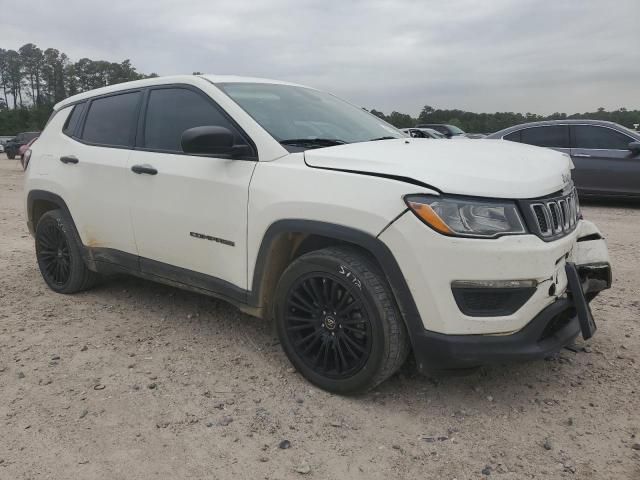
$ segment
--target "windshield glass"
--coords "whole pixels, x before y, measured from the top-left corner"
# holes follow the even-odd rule
[[[377,117],[330,94],[307,88],[287,85],[259,83],[223,83],[217,85],[278,141],[303,146],[304,140],[320,140],[325,143],[314,143],[314,147],[329,146],[333,144],[359,142],[388,138],[402,138],[406,135]]]

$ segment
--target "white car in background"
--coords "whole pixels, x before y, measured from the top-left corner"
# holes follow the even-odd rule
[[[427,128],[418,128],[412,127],[414,128],[405,128],[400,130],[413,138],[422,138],[441,139],[446,138],[445,135],[433,129]]]
[[[222,298],[252,315],[274,320],[282,346],[291,362],[309,381],[332,392],[349,393],[371,389],[394,373],[411,353],[420,369],[476,366],[484,363],[544,357],[570,343],[579,335],[589,339],[596,327],[587,302],[612,283],[606,244],[597,228],[581,216],[566,154],[505,141],[428,141],[412,138],[358,107],[313,88],[277,81],[242,77],[186,75],[123,83],[70,97],[55,106],[53,116],[26,158],[25,208],[43,281],[55,292],[70,294],[90,287],[101,274],[126,273]]]

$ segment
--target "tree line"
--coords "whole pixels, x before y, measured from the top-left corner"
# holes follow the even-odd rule
[[[16,50],[0,48],[0,135],[12,135],[21,131],[34,130],[42,130],[54,104],[69,96],[85,91],[117,83],[157,76],[154,72],[150,75],[140,74],[127,58],[120,63],[84,58],[74,62],[64,53],[54,48],[41,49],[32,43],[27,43]]]
[[[85,58],[74,62],[64,53],[54,48],[41,49],[32,43],[28,43],[15,50],[0,48],[0,135],[13,135],[21,131],[42,130],[54,104],[69,96],[85,91],[117,83],[158,76],[154,73],[147,75],[138,72],[128,59],[119,63]],[[534,121],[564,119],[595,119],[612,121],[631,128],[640,123],[640,110],[629,110],[622,108],[610,112],[600,107],[594,112],[577,113],[573,114],[557,113],[547,116],[530,113],[497,112],[493,113],[477,113],[454,109],[437,109],[426,105],[417,117],[395,111],[388,115],[375,109],[369,111],[399,128],[407,128],[423,123],[445,123],[455,125],[468,132],[479,133],[491,133],[513,125]]]
[[[436,109],[425,105],[416,119],[410,115],[394,111],[389,115],[374,109],[370,110],[371,113],[385,120],[398,128],[407,128],[426,123],[441,123],[455,125],[467,132],[474,133],[491,133],[518,124],[537,121],[550,120],[579,119],[593,119],[611,121],[633,129],[635,124],[640,124],[640,110],[629,110],[622,108],[612,111],[606,111],[602,106],[594,112],[576,113],[572,114],[556,113],[547,116],[530,113],[497,112],[493,113],[477,113],[454,109]]]

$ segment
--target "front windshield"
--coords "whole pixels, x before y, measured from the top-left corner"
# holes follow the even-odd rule
[[[217,85],[269,133],[280,142],[305,146],[304,141],[323,140],[325,144],[316,143],[314,147],[343,143],[361,142],[389,138],[402,138],[406,135],[377,117],[328,93],[307,88],[287,85],[260,83],[222,83]]]

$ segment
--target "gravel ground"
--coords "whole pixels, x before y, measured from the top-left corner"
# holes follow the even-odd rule
[[[442,373],[421,377],[410,364],[371,394],[355,398],[336,397],[311,386],[290,366],[269,326],[220,301],[136,279],[117,277],[88,292],[71,296],[56,295],[45,287],[35,263],[33,241],[26,228],[22,199],[22,173],[17,162],[0,157],[0,449],[0,479],[75,478],[136,479],[312,478],[555,479],[640,479],[640,385],[639,364],[640,205],[591,204],[584,207],[585,216],[596,221],[607,236],[614,269],[614,288],[593,301],[593,309],[600,331],[586,344],[579,342],[577,352],[565,350],[549,359],[523,364],[484,368],[464,376]]]

